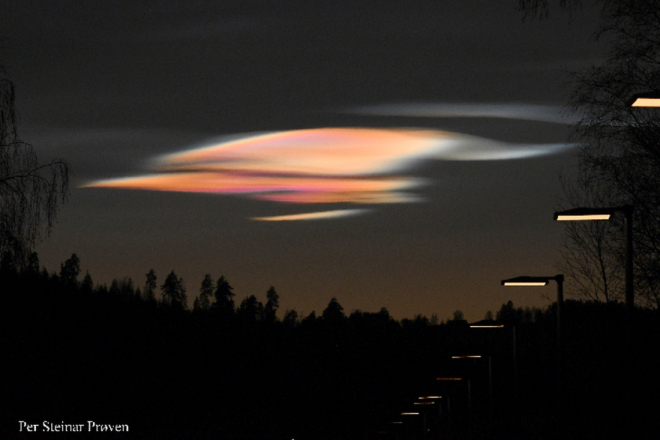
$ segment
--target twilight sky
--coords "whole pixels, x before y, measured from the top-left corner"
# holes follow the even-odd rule
[[[64,157],[74,171],[72,193],[51,236],[37,248],[43,265],[53,271],[75,251],[96,282],[109,283],[113,278],[132,277],[139,287],[152,267],[162,282],[172,268],[185,279],[191,305],[204,275],[225,276],[234,287],[237,302],[254,293],[262,302],[271,284],[279,291],[281,308],[320,313],[334,296],[347,311],[388,309],[396,319],[437,313],[444,320],[458,308],[475,321],[511,298],[516,306],[545,306],[555,295],[554,286],[538,289],[501,288],[499,280],[520,275],[555,275],[563,227],[551,220],[562,193],[558,173],[572,174],[576,146],[565,144],[573,117],[563,109],[571,90],[566,72],[598,62],[604,48],[590,40],[597,16],[589,10],[553,15],[546,21],[523,21],[515,0],[305,1],[178,1],[46,2],[26,0],[5,5],[0,21],[0,58],[16,84],[21,138],[34,145],[41,158]]]

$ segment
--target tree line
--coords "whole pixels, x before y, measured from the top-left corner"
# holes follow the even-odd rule
[[[17,420],[33,423],[44,421],[79,423],[87,420],[131,426],[132,438],[193,438],[254,439],[305,438],[329,439],[378,438],[419,396],[442,392],[452,400],[451,420],[434,418],[432,427],[452,437],[467,436],[470,429],[492,438],[554,438],[555,304],[543,309],[517,308],[510,301],[485,318],[497,318],[505,327],[493,330],[470,328],[458,310],[450,320],[440,323],[421,315],[408,319],[394,320],[385,307],[376,312],[346,311],[335,297],[321,313],[300,317],[292,310],[278,317],[278,293],[268,288],[263,305],[255,296],[248,296],[236,306],[233,288],[225,277],[201,279],[196,307],[185,309],[183,280],[171,272],[161,283],[153,271],[146,272],[144,285],[138,286],[129,278],[116,279],[108,286],[94,284],[89,273],[81,277],[79,258],[75,254],[61,264],[58,273],[40,267],[35,253],[26,267],[16,270],[6,258],[0,266],[0,329],[2,349],[3,392],[0,396],[0,438],[16,438]],[[644,354],[653,351],[660,333],[660,319],[655,311],[638,309],[633,321],[634,346],[626,348],[623,336],[625,309],[617,303],[567,301],[562,309],[566,391],[563,402],[575,432],[614,439],[626,427],[619,410],[628,386],[634,386],[634,398],[630,404],[639,417],[639,426],[652,427],[657,405],[644,404],[660,389],[659,360]],[[466,399],[465,384],[441,389],[437,376],[468,376],[471,380],[471,404]],[[626,355],[639,359],[630,373],[641,386],[612,377],[624,377]],[[480,354],[489,361],[456,361],[451,357],[458,354]]]
[[[281,318],[277,316],[280,296],[273,285],[268,288],[265,295],[266,299],[265,305],[254,295],[245,296],[236,306],[234,288],[223,274],[215,282],[211,274],[206,274],[202,280],[191,311],[188,305],[188,293],[184,279],[171,270],[161,285],[155,271],[151,268],[145,275],[144,285],[140,288],[130,277],[114,278],[108,287],[106,284],[94,284],[91,274],[87,271],[80,281],[81,260],[75,253],[60,265],[60,272],[50,272],[44,267],[40,268],[38,254],[34,251],[28,256],[27,263],[24,268],[18,268],[11,252],[5,252],[0,262],[0,276],[6,280],[19,277],[39,277],[53,284],[76,290],[83,294],[108,295],[129,298],[149,304],[190,312],[194,315],[209,314],[228,319],[234,317],[244,320],[272,323],[278,321],[290,325],[295,325],[306,319],[311,320],[317,319],[316,312],[312,311],[307,317],[301,316],[295,309],[286,310]],[[509,323],[529,323],[542,319],[543,309],[529,306],[516,308],[510,300],[494,314],[489,309],[483,319]],[[318,318],[331,321],[346,317],[344,309],[334,296]],[[429,318],[419,313],[411,319],[403,318],[401,324],[415,322],[421,325],[438,325],[447,322],[440,320],[437,313],[433,313]],[[463,312],[457,309],[447,321],[465,321]],[[388,309],[383,306],[378,313],[383,316],[390,317]],[[357,310],[352,313],[359,315],[363,311]]]

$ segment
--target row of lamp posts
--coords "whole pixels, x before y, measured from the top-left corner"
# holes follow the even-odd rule
[[[625,322],[626,372],[626,377],[630,376],[632,333],[632,318],[634,310],[633,261],[633,205],[627,205],[616,207],[582,207],[554,213],[554,221],[590,221],[609,220],[615,213],[623,213],[625,224],[625,293],[626,315]],[[557,322],[556,326],[557,332],[556,363],[557,387],[557,403],[561,406],[562,388],[563,383],[562,376],[562,352],[561,321],[561,309],[563,301],[563,286],[564,276],[559,274],[554,276],[522,276],[500,281],[503,286],[544,286],[553,280],[557,282],[557,299],[556,310]],[[660,107],[660,90],[634,94],[626,104],[632,107]],[[628,404],[630,402],[632,389],[626,387]],[[630,420],[627,421],[630,429]],[[631,414],[627,414],[628,420]]]
[[[625,227],[625,299],[626,309],[625,330],[626,350],[630,350],[632,335],[632,317],[634,309],[633,264],[633,208],[631,204],[618,207],[582,207],[554,213],[554,221],[588,221],[609,220],[611,216],[619,212],[624,213]],[[507,286],[545,286],[554,280],[557,284],[556,323],[556,365],[558,418],[557,422],[561,423],[560,415],[562,402],[562,324],[561,311],[563,303],[563,289],[564,275],[560,274],[553,276],[523,276],[502,280],[500,285]],[[627,104],[633,107],[660,107],[660,91],[653,91],[634,95]],[[420,396],[418,405],[433,405],[437,403],[440,410],[439,400],[442,396]],[[402,416],[417,415],[423,415],[423,437],[427,432],[425,412],[402,412]],[[516,339],[514,326],[513,333],[513,358],[514,380],[517,374],[516,361]],[[491,360],[489,356],[488,360],[489,378],[489,395],[492,405],[492,379]],[[471,418],[471,384],[467,379],[468,410]],[[504,327],[500,324],[488,324],[481,325],[477,323],[470,326],[474,328],[487,327]],[[463,381],[461,377],[438,377],[437,380]],[[475,358],[482,356],[453,356],[452,359]],[[626,355],[627,362],[626,369],[630,369],[630,353]],[[449,402],[447,404],[449,413]]]

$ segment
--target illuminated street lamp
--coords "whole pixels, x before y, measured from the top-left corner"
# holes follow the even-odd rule
[[[427,429],[426,425],[427,423],[426,418],[426,414],[425,412],[419,413],[421,412],[402,412],[401,415],[404,416],[417,416],[421,415],[422,417],[422,438],[426,438],[427,436]]]
[[[630,377],[631,365],[630,354],[632,354],[632,318],[634,310],[633,235],[633,205],[625,205],[620,207],[600,208],[577,208],[566,211],[559,212],[555,212],[554,219],[560,221],[603,220],[608,220],[615,212],[623,212],[625,225],[625,293],[626,311],[625,326],[626,372],[626,377]],[[627,392],[626,399],[626,418],[629,424],[631,423],[630,404],[632,397],[631,385],[626,388]],[[652,106],[656,107],[660,106],[660,93],[656,92],[650,94],[646,94],[645,99],[654,99],[655,105],[648,101],[641,101],[646,103],[646,106]],[[641,99],[643,94],[635,95]],[[595,215],[603,218],[594,218]]]
[[[537,287],[546,286],[549,282],[553,280],[557,282],[557,337],[558,345],[560,345],[561,339],[561,307],[563,303],[563,286],[564,276],[560,274],[555,276],[521,276],[514,278],[503,280],[501,281],[501,285],[506,286],[529,287]]]
[[[609,220],[612,215],[617,212],[623,212],[625,220],[626,247],[625,278],[625,295],[628,319],[631,319],[634,303],[633,268],[633,241],[632,239],[633,209],[632,205],[625,205],[620,207],[598,208],[577,208],[565,211],[555,212],[554,219],[558,221],[579,221],[602,220]]]
[[[546,286],[551,280],[557,281],[557,341],[558,347],[561,346],[561,307],[563,303],[563,287],[564,275],[555,275],[557,276],[542,277],[526,276],[522,276],[501,281],[501,285],[505,286],[534,287]]]
[[[555,276],[521,276],[500,281],[502,286],[533,287],[537,287],[546,286],[549,282],[553,280],[557,282],[557,336],[558,356],[560,355],[561,339],[561,310],[563,303],[563,289],[564,275],[559,274]]]
[[[468,325],[470,328],[479,329],[501,329],[505,327],[503,323],[490,319],[479,321]],[[512,333],[512,354],[514,382],[517,387],[517,359],[516,350],[517,346],[516,339],[516,329],[515,325],[511,325]]]
[[[628,103],[629,106],[636,107],[660,107],[660,91],[654,90],[656,91],[649,91],[635,94],[631,98]]]
[[[557,394],[561,400],[562,370],[562,354],[561,331],[561,311],[563,303],[563,289],[564,275],[559,274],[555,276],[538,277],[530,276],[522,276],[501,281],[501,285],[506,286],[533,286],[531,287],[545,286],[552,280],[556,281],[557,285],[557,304],[556,308],[557,322],[556,326],[557,328],[556,366],[557,382]],[[587,213],[588,216],[594,213]]]
[[[492,381],[492,363],[491,358],[492,357],[488,356],[488,388],[490,404],[492,409],[493,404]],[[480,359],[483,357],[480,355],[455,355],[451,356],[451,360],[468,359]],[[471,396],[470,381],[468,378],[468,402],[470,414],[470,418],[472,413],[471,402]]]

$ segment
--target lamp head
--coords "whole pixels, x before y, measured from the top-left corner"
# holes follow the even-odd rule
[[[631,98],[627,104],[632,107],[660,107],[660,91],[656,90],[634,94]]]
[[[581,221],[604,220],[609,220],[613,212],[613,208],[577,208],[554,213],[554,220],[559,221]]]
[[[506,286],[546,286],[549,282],[551,278],[547,277],[539,277],[523,276],[513,278],[504,280],[501,281],[501,285]]]

